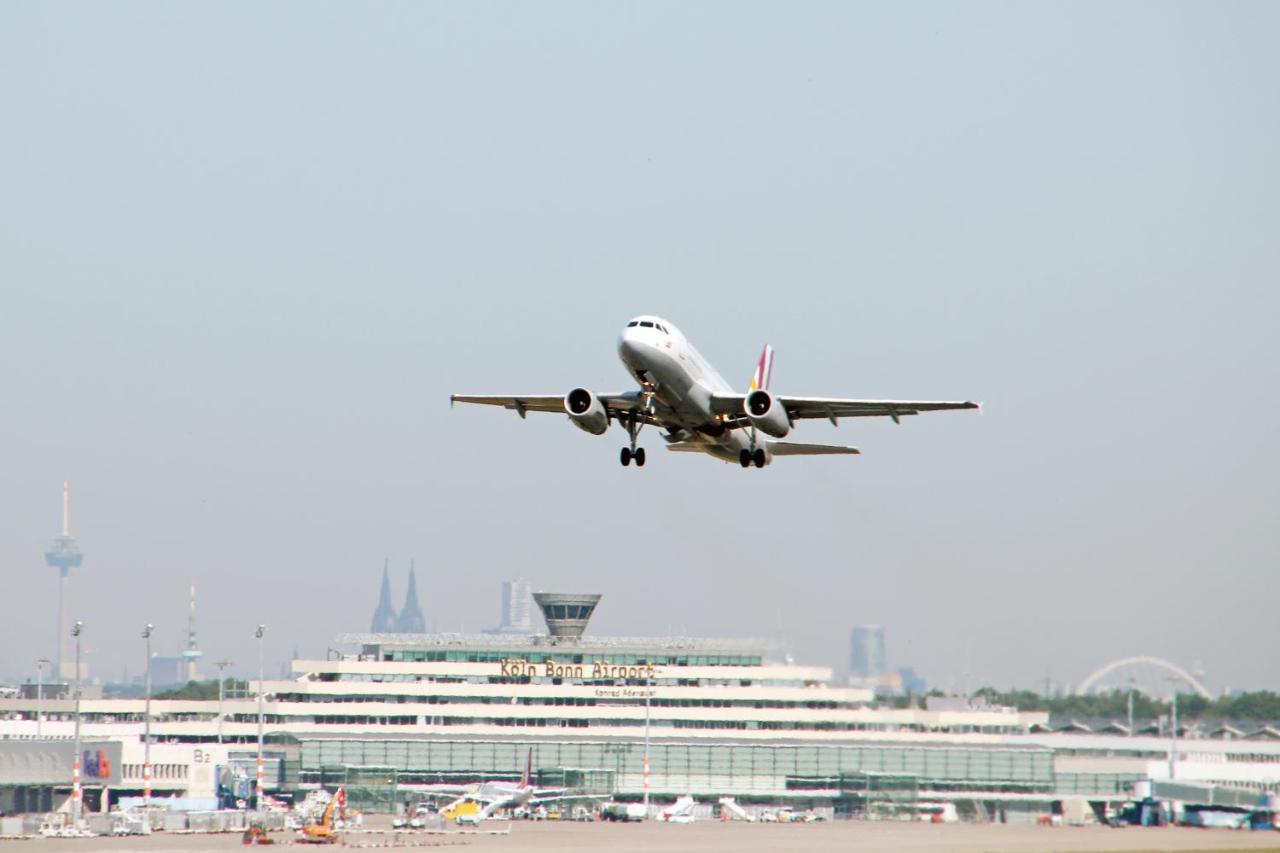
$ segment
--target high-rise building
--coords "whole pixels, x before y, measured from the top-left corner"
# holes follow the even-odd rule
[[[417,592],[414,562],[411,560],[408,586],[405,603],[401,610],[397,621],[396,630],[399,633],[421,634],[426,632],[425,618],[419,605]]]
[[[918,675],[912,667],[903,667],[898,669],[898,674],[901,680],[901,687],[903,692],[912,695],[919,696],[927,693],[928,687],[926,680],[922,677]]]
[[[851,639],[850,677],[854,679],[876,679],[886,672],[885,632],[883,626],[873,625],[859,625],[852,628]]]
[[[370,629],[372,633],[392,633],[397,630],[398,616],[392,604],[391,591],[389,579],[389,560],[385,560],[379,602],[372,618]]]
[[[68,651],[71,646],[69,639],[70,625],[68,615],[69,600],[68,577],[69,569],[80,567],[83,557],[76,540],[70,536],[69,519],[69,484],[63,483],[63,509],[61,535],[57,536],[45,555],[47,565],[59,570],[59,583],[56,655],[58,678],[71,679],[76,677],[76,665]],[[80,675],[84,676],[84,667],[82,663]]]
[[[501,590],[501,612],[498,626],[486,633],[499,634],[530,634],[534,632],[532,591],[529,583],[521,577],[513,580],[503,582]]]

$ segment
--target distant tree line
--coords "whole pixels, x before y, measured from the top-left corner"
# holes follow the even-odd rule
[[[153,691],[152,696],[156,699],[218,699],[218,679],[205,681],[189,681],[185,685]],[[103,695],[112,698],[142,698],[145,692],[143,684],[135,682],[127,683],[111,683],[104,686]],[[248,681],[226,678],[225,683],[225,696],[229,698],[234,697],[242,697],[248,694]]]
[[[1047,711],[1055,717],[1124,719],[1127,715],[1129,691],[1116,689],[1107,693],[1046,697],[1029,690],[1000,691],[987,686],[975,693],[991,704],[1009,706],[1026,711]],[[1280,694],[1270,691],[1255,691],[1210,700],[1195,694],[1179,694],[1177,701],[1179,718],[1190,720],[1280,720]],[[1136,690],[1133,694],[1133,711],[1136,720],[1169,715],[1172,702],[1153,698]]]
[[[152,694],[154,698],[163,699],[208,700],[217,700],[219,693],[219,683],[217,679],[205,681],[190,681],[185,685]],[[228,677],[225,681],[224,696],[242,696],[248,693],[248,682]]]

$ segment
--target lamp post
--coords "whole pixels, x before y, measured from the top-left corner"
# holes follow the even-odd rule
[[[80,824],[82,797],[81,776],[81,688],[80,681],[81,637],[83,626],[82,621],[76,621],[72,628],[72,635],[75,641],[74,725],[74,745],[72,791],[72,823],[74,828],[78,829]]]
[[[263,732],[264,728],[263,697],[264,689],[263,640],[265,632],[265,625],[259,624],[254,636],[258,639],[259,673],[257,705],[258,709],[256,780],[256,796],[255,807],[261,811],[263,801],[264,789]]]
[[[647,820],[650,802],[650,696],[650,680],[646,675],[645,682],[645,717],[644,740],[643,771],[643,801],[646,821]]]
[[[42,658],[37,660],[37,684],[36,727],[36,737],[42,739],[43,700],[43,677],[45,667],[49,665],[50,661]]]
[[[144,809],[149,808],[152,790],[152,767],[150,759],[151,747],[150,725],[151,721],[152,659],[151,648],[151,638],[154,626],[148,623],[143,630],[141,635],[145,642],[146,661],[145,676],[144,743],[144,761],[143,770],[144,792]]]
[[[217,743],[223,744],[223,721],[224,719],[223,706],[225,690],[225,679],[223,676],[224,669],[233,663],[225,659],[214,663],[219,672],[219,681]]]

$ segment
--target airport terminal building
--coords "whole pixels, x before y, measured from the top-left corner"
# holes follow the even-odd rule
[[[636,801],[647,792],[658,803],[690,793],[705,801],[729,795],[746,804],[807,806],[842,814],[893,816],[929,802],[950,801],[980,817],[1014,819],[1047,812],[1053,803],[1072,796],[1116,804],[1131,799],[1135,782],[1168,776],[1168,739],[1049,731],[1047,713],[953,703],[939,707],[894,709],[877,705],[870,690],[832,685],[832,670],[777,660],[768,642],[726,639],[595,637],[583,634],[599,596],[538,595],[549,628],[546,634],[372,634],[340,636],[326,660],[295,660],[292,679],[264,682],[268,792],[287,794],[344,783],[354,803],[383,810],[414,800],[416,788],[434,783],[518,778],[530,753],[540,783]],[[257,701],[252,696],[216,701],[155,700],[152,704],[152,735],[177,766],[154,786],[160,793],[211,796],[220,783],[244,788],[256,754]],[[1205,739],[1180,741],[1178,779],[1272,791],[1280,777],[1280,741]],[[142,699],[83,699],[80,706],[84,738],[124,744],[106,802],[140,788]],[[64,741],[72,736],[73,700],[46,700],[39,727],[32,699],[0,699],[0,792],[32,785],[11,774],[3,749],[36,736]],[[45,773],[38,784],[59,793]]]

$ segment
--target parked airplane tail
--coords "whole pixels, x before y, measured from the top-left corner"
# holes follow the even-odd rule
[[[748,390],[753,391],[761,389],[767,390],[770,383],[774,357],[774,349],[766,343],[763,350]]]
[[[527,754],[526,766],[520,782],[522,788],[527,788],[532,786],[532,748],[530,748]]]

